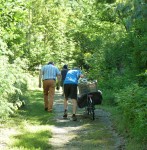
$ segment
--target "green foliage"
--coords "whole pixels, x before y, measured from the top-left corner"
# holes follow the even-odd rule
[[[146,91],[147,89],[145,88],[140,87],[136,84],[133,84],[123,89],[116,95],[118,106],[119,104],[119,109],[122,115],[122,119],[123,119],[125,123],[124,125],[127,132],[129,132],[130,136],[139,140],[141,140],[145,142],[147,140],[147,136],[145,134],[147,131],[146,127],[147,117],[146,118],[147,113],[146,109],[147,105],[147,95]]]
[[[13,103],[18,102],[18,101],[27,89],[27,82],[31,77],[26,73],[28,70],[36,73],[35,70],[37,66],[45,64],[49,61],[54,61],[60,68],[64,63],[69,64],[70,69],[73,65],[80,66],[86,73],[87,77],[98,80],[99,87],[103,92],[103,96],[105,100],[105,104],[109,104],[117,105],[121,107],[121,103],[116,103],[120,94],[128,95],[129,87],[133,89],[134,82],[144,87],[135,87],[142,93],[144,89],[147,84],[146,72],[147,66],[147,52],[146,48],[147,34],[147,23],[146,19],[147,13],[147,6],[145,0],[128,0],[124,1],[114,0],[105,0],[75,1],[57,0],[59,1],[47,0],[44,1],[40,0],[35,1],[33,0],[26,1],[14,0],[2,0],[0,7],[0,61],[2,68],[0,68],[0,80],[1,84],[0,91],[0,97],[1,109],[4,115],[8,116],[9,112],[13,112]],[[141,127],[144,113],[145,112],[137,114],[139,119],[132,121],[138,125],[132,129],[131,133],[138,131],[139,123]],[[131,97],[127,97],[127,101],[123,101],[123,104],[127,110],[132,103]],[[142,99],[141,94],[137,93],[137,98]],[[140,137],[142,136],[143,131],[139,131]],[[116,93],[120,93],[118,95],[116,98]],[[130,115],[130,111],[126,116]],[[123,94],[119,91],[125,92]]]
[[[5,0],[1,2],[0,9],[0,23],[1,21],[0,30],[2,31],[0,36],[6,44],[7,47],[9,51],[2,54],[7,54],[7,55],[9,58],[9,62],[13,62],[17,57],[22,57],[24,53],[23,51],[23,47],[25,40],[25,24],[24,22],[26,13],[25,10],[25,5],[22,0],[21,3],[19,0],[13,1],[10,0],[6,1]]]
[[[53,116],[54,118],[54,113],[50,114],[46,113],[43,109],[42,90],[32,90],[32,89],[25,93],[25,95],[27,106],[22,109],[19,110],[19,113],[15,113],[15,116],[14,116],[1,124],[1,126],[4,130],[6,132],[2,132],[9,137],[9,133],[6,133],[7,129],[13,129],[13,133],[11,135],[10,140],[4,139],[7,144],[7,149],[13,149],[29,150],[27,149],[36,150],[50,149],[52,148],[50,143],[49,142],[50,138],[52,138],[52,133],[50,129],[50,125],[55,125],[54,121]]]
[[[8,62],[8,58],[4,56],[1,56],[0,59],[0,63],[2,67],[0,69],[0,86],[1,84],[0,91],[0,104],[1,102],[0,109],[2,110],[0,114],[1,119],[5,119],[7,117],[11,114],[14,114],[15,110],[19,108],[17,107],[16,107],[15,103],[21,100],[23,94],[26,92],[27,88],[27,81],[28,81],[27,77],[29,77],[29,75],[25,73],[23,69],[21,68],[25,68],[25,65],[20,60],[16,60],[13,64],[9,64]]]

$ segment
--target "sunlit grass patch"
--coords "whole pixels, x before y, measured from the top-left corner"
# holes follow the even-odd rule
[[[16,132],[12,134],[11,135],[11,142],[8,141],[8,149],[15,150],[37,150],[50,149],[51,147],[49,140],[52,136],[51,130],[50,130],[49,126],[52,124],[54,124],[54,119],[53,119],[55,114],[53,113],[49,113],[45,111],[44,112],[43,99],[42,91],[29,91],[26,97],[27,97],[26,104],[24,108],[19,110],[19,112],[5,124],[7,124],[7,127],[14,128]]]
[[[39,150],[42,149],[46,149],[51,148],[51,146],[48,141],[52,136],[52,134],[48,126],[42,125],[43,126],[31,125],[27,124],[24,128],[24,131],[23,132],[16,135],[12,137],[13,141],[13,143],[9,146],[12,148],[17,149],[15,148],[22,149],[32,149],[30,150],[35,149]]]

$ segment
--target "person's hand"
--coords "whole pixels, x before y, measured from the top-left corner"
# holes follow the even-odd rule
[[[60,88],[59,80],[56,84],[56,90],[59,90]]]

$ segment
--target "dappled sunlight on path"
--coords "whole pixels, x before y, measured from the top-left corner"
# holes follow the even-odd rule
[[[93,122],[90,118],[84,117],[83,113],[83,109],[78,108],[77,113],[78,120],[76,121],[72,121],[71,118],[72,107],[71,100],[69,100],[68,114],[68,118],[64,119],[62,118],[64,109],[63,108],[63,104],[64,98],[65,97],[61,96],[61,90],[57,91],[56,92],[54,104],[54,109],[55,115],[54,119],[55,123],[54,125],[50,126],[50,128],[53,134],[53,136],[49,141],[53,148],[51,149],[56,150],[56,149],[63,150],[70,150],[68,149],[75,150],[90,150],[88,149],[97,150],[124,150],[123,139],[121,139],[115,131],[112,126],[113,126],[109,118],[110,114],[101,109],[97,109],[95,110],[96,116],[96,118]]]
[[[29,100],[25,107],[21,111],[21,115],[17,116],[19,117],[12,118],[13,126],[12,125],[8,128],[0,128],[1,135],[0,144],[0,149],[4,149],[5,147],[9,146],[8,142],[10,142],[10,148],[19,148],[24,146],[24,148],[29,149],[31,145],[32,149],[37,147],[43,150],[51,149],[52,150],[90,150],[88,149],[95,150],[124,150],[124,141],[122,137],[118,135],[112,123],[110,118],[111,114],[98,107],[95,110],[95,116],[96,116],[94,121],[87,116],[83,115],[84,109],[78,108],[77,111],[77,115],[78,121],[71,121],[72,111],[72,102],[73,101],[69,100],[68,113],[68,119],[63,119],[64,106],[63,108],[64,97],[61,95],[61,91],[56,91],[54,103],[53,113],[49,113],[44,110],[42,89],[37,89],[35,90],[30,90],[28,97]],[[11,146],[11,141],[15,140],[17,144]]]

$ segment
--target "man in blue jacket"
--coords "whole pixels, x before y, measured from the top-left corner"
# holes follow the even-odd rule
[[[83,77],[83,75],[79,69],[78,68],[74,68],[74,69],[68,71],[66,75],[66,77],[64,81],[64,93],[65,97],[64,102],[64,113],[63,118],[67,118],[67,112],[68,102],[68,98],[71,98],[73,103],[73,113],[72,117],[73,121],[76,121],[77,119],[76,115],[77,103],[77,91],[78,79],[81,77]]]

